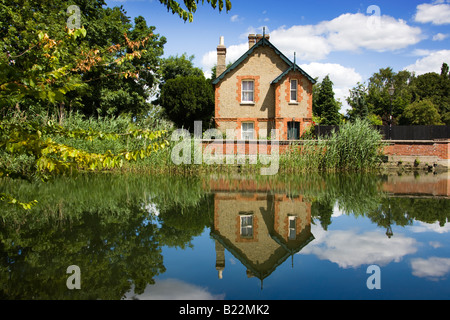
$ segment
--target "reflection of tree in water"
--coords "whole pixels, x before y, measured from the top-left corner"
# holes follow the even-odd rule
[[[0,192],[6,192],[27,201],[37,199],[39,204],[28,212],[3,204],[0,208],[0,299],[120,299],[134,286],[136,294],[142,293],[146,286],[153,283],[156,276],[165,272],[162,250],[162,246],[181,247],[191,246],[191,240],[213,224],[214,200],[201,178],[171,177],[151,177],[128,175],[97,175],[73,178],[63,178],[47,183],[34,183],[0,180]],[[381,189],[382,179],[371,175],[324,175],[303,177],[274,177],[273,189],[285,194],[302,195],[311,203],[311,216],[326,230],[332,222],[331,216],[336,203],[344,214],[366,216],[383,229],[395,224],[401,226],[409,225],[415,220],[443,225],[450,219],[450,199],[389,198]],[[68,290],[66,286],[66,268],[71,265],[78,265],[81,270],[81,290]]]
[[[49,221],[43,224],[32,221],[22,224],[19,230],[6,224],[1,224],[2,248],[2,278],[3,298],[14,299],[63,299],[67,298],[96,299],[119,299],[133,283],[137,291],[142,292],[148,283],[152,282],[153,277],[165,271],[159,245],[161,238],[154,224],[142,224],[147,215],[138,205],[129,205],[122,211],[110,212],[114,215],[126,212],[128,219],[119,223],[104,220],[98,210],[86,211],[81,218],[62,225],[55,221]],[[67,275],[66,270],[69,265],[80,266],[82,290],[69,291],[66,286]]]
[[[450,199],[440,198],[398,197],[387,195],[382,188],[385,177],[368,174],[328,174],[317,177],[287,177],[285,181],[291,192],[297,191],[311,199],[311,215],[315,221],[319,221],[323,229],[327,230],[332,221],[332,216],[335,205],[345,214],[367,217],[381,228],[386,229],[388,233],[393,225],[404,226],[411,225],[414,220],[432,224],[438,222],[442,228],[450,219]]]
[[[448,199],[411,198],[405,197],[387,197],[382,199],[378,207],[373,210],[368,212],[367,215],[371,220],[379,226],[385,228],[389,228],[389,226],[394,224],[400,226],[412,225],[414,220],[432,224],[438,222],[441,228],[450,220],[450,200]]]
[[[180,185],[179,195],[184,198],[167,196],[171,182],[154,179],[138,179],[134,177],[100,177],[96,176],[75,181],[62,179],[48,184],[36,185],[14,183],[24,196],[39,199],[39,205],[28,213],[15,208],[3,207],[0,225],[0,298],[5,299],[121,299],[133,286],[136,294],[142,293],[148,284],[153,284],[155,276],[165,272],[161,246],[167,245],[184,247],[209,224],[208,213],[209,202],[193,180],[184,186]],[[81,290],[68,290],[66,286],[67,275],[66,270],[69,265],[79,265],[81,272]],[[150,196],[160,212],[158,218],[147,210],[145,205]],[[1,188],[12,187],[2,183]]]

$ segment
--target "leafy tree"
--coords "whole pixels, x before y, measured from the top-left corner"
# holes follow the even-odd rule
[[[410,85],[413,99],[415,101],[428,100],[434,104],[441,118],[441,121],[450,126],[450,80],[448,66],[445,62],[442,66],[440,76],[438,73],[432,72],[417,76],[413,80]]]
[[[323,79],[323,80],[318,91],[316,99],[315,108],[315,115],[321,118],[321,124],[326,125],[338,125],[341,121],[341,116],[339,112],[340,106],[339,102],[335,100],[334,95],[333,88],[333,84],[328,75]]]
[[[188,57],[186,53],[184,53],[180,56],[171,56],[161,60],[161,79],[162,83],[164,83],[171,79],[175,79],[177,77],[200,76],[204,75],[202,70],[198,68],[194,67],[193,61],[194,55]]]
[[[105,2],[98,0],[82,0],[71,2],[80,7],[80,28],[68,29],[67,24],[68,16],[66,12],[70,3],[63,1],[56,1],[39,3],[31,0],[21,1],[16,0],[6,2],[0,8],[0,15],[4,18],[5,22],[0,30],[4,51],[0,57],[1,70],[0,77],[0,84],[2,103],[3,114],[10,114],[14,109],[32,113],[53,112],[55,106],[61,118],[66,108],[80,110],[89,115],[97,113],[97,109],[119,113],[124,112],[138,113],[138,110],[146,107],[146,88],[153,86],[154,74],[165,39],[153,34],[154,27],[147,27],[143,17],[136,18],[133,29],[122,8],[103,8]]]
[[[168,80],[161,90],[160,102],[168,118],[175,123],[178,128],[182,128],[194,130],[194,121],[201,121],[209,123],[214,113],[214,92],[210,80],[202,76],[190,76],[188,77],[178,77],[174,79]]]
[[[423,100],[421,101],[416,101],[406,107],[402,115],[401,122],[412,125],[441,125],[442,123],[440,120],[441,118],[436,107],[431,100]]]
[[[170,11],[174,14],[176,14],[185,21],[193,22],[193,15],[196,11],[197,5],[200,1],[200,0],[184,0],[184,4],[187,9],[183,9],[177,1],[171,0],[159,0],[161,4],[162,4]],[[215,10],[217,7],[220,12],[225,8],[227,12],[231,9],[231,0],[206,0]],[[205,0],[201,0],[203,4]]]
[[[365,119],[369,116],[369,112],[367,100],[367,89],[364,84],[358,83],[356,87],[350,90],[350,95],[347,99],[348,104],[352,107],[348,113],[350,120],[353,121],[358,118],[361,119]]]
[[[150,107],[148,90],[157,83],[159,62],[166,39],[154,33],[155,28],[147,26],[144,17],[136,17],[133,26],[122,7],[106,8],[106,2],[102,0],[82,0],[41,2],[30,0],[0,0],[0,36],[3,50],[0,54],[0,110],[5,116],[15,110],[29,114],[58,112],[62,116],[65,110],[80,110],[87,115],[130,113],[136,115],[142,114]],[[185,20],[191,21],[199,0],[184,1],[184,9],[175,1],[160,0],[161,4]],[[80,10],[80,28],[68,30],[68,18],[71,13],[66,12],[70,5],[77,5]],[[232,9],[230,0],[206,0],[212,7],[220,11]]]
[[[369,79],[368,90],[368,108],[376,115],[382,118],[382,119],[385,124],[389,124],[391,113],[393,118],[393,124],[398,123],[398,119],[402,114],[404,109],[411,101],[411,93],[409,89],[409,84],[414,76],[408,71],[402,71],[395,73],[392,68],[384,68],[386,69],[381,69]],[[389,88],[393,85],[395,90],[393,97],[389,93]]]
[[[111,39],[102,46],[117,48],[115,58],[124,57],[131,54],[133,49],[140,47],[139,55],[135,55],[133,59],[126,59],[117,63],[98,66],[83,74],[83,81],[88,84],[88,90],[81,100],[82,112],[87,115],[106,114],[118,115],[125,112],[134,115],[141,115],[148,112],[151,106],[149,101],[151,90],[158,83],[159,75],[157,71],[163,52],[163,47],[167,40],[154,32],[156,27],[148,26],[144,18],[140,16],[134,19],[133,27],[123,11],[116,7],[112,9],[108,8],[104,9],[100,18],[90,23],[88,30],[88,36],[92,29],[96,30],[93,39],[89,39],[91,47],[97,45],[94,41],[98,38]]]
[[[161,77],[159,87],[159,92],[156,93],[157,98],[152,102],[156,105],[161,105],[160,96],[159,97],[161,88],[165,85],[168,80],[174,79],[178,77],[187,77],[191,76],[200,77],[204,77],[203,71],[199,68],[195,67],[193,63],[194,55],[188,57],[186,53],[184,53],[180,56],[171,56],[167,58],[161,60],[160,71]]]

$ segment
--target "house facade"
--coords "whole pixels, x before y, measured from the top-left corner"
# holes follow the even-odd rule
[[[311,230],[311,204],[305,201],[302,196],[298,196],[290,198],[285,195],[260,192],[255,193],[225,192],[219,192],[214,194],[214,225],[211,230],[211,236],[216,242],[216,268],[219,278],[223,278],[225,267],[224,249],[226,249],[247,268],[247,276],[256,277],[262,280],[266,278],[290,257],[297,253],[314,239]]]
[[[299,139],[301,135],[312,123],[312,88],[316,81],[295,63],[291,61],[269,41],[270,35],[259,35],[249,34],[249,50],[227,69],[226,66],[226,49],[222,36],[217,50],[217,66],[216,73],[217,77],[213,82],[215,90],[215,127],[225,134],[229,130],[235,130],[236,135],[235,139],[251,140],[269,137],[272,129],[278,130],[278,140],[294,140]]]

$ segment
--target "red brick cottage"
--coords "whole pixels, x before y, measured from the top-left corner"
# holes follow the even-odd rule
[[[268,137],[272,129],[278,129],[280,140],[298,140],[301,135],[312,123],[312,89],[316,81],[297,65],[292,62],[269,41],[269,35],[259,35],[249,34],[249,50],[228,68],[226,68],[226,49],[222,36],[217,50],[217,77],[213,82],[215,90],[215,126],[223,133],[230,129],[236,130],[237,139],[245,139],[249,140]]]

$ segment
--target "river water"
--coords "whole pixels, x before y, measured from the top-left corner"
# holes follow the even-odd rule
[[[0,210],[0,298],[4,300],[39,299],[98,299],[217,300],[390,299],[450,299],[450,180],[448,174],[420,174],[416,175],[388,175],[339,174],[263,177],[238,175],[189,177],[96,174],[57,179],[47,182],[0,181],[0,192],[8,192],[23,201],[38,200],[38,204],[28,211],[2,203]]]

